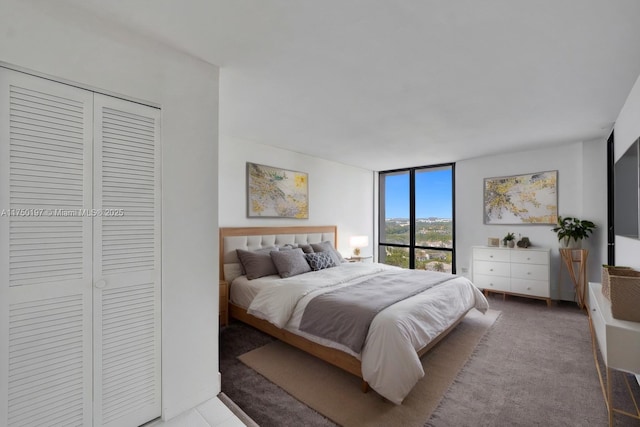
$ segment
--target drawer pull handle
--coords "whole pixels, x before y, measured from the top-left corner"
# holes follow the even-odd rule
[[[529,256],[528,258],[527,256],[527,260],[530,260]]]
[[[490,255],[489,258],[493,258],[493,255]]]
[[[531,273],[532,272],[527,272],[527,275],[530,275]]]
[[[531,290],[531,287],[527,287],[527,290]]]

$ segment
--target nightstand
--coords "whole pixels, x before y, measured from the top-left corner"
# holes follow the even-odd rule
[[[228,282],[225,281],[220,279],[219,284],[219,326],[226,326],[228,323],[228,306],[229,286]]]
[[[371,256],[362,256],[364,257],[358,256],[351,256],[353,257],[345,258],[348,262],[362,262],[365,260],[374,258]]]

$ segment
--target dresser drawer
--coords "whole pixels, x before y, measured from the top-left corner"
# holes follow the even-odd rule
[[[479,274],[474,274],[474,283],[478,288],[499,291],[503,291],[510,292],[510,281],[509,277],[494,276]]]
[[[510,250],[504,250],[489,248],[473,248],[473,259],[476,260],[492,261],[509,262],[510,260]]]
[[[473,266],[474,278],[476,274],[496,276],[504,276],[508,277],[510,274],[510,264],[508,263],[487,261],[479,261],[475,260]]]
[[[514,250],[511,254],[511,262],[518,263],[541,264],[548,264],[549,260],[549,254],[547,251],[525,250]]]
[[[535,280],[549,281],[549,265],[529,264],[511,263],[511,275],[513,278],[517,278]]]
[[[511,278],[511,292],[519,294],[549,298],[550,297],[549,282],[547,281],[521,279]]]

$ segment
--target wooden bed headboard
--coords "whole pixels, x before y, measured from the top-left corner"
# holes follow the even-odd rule
[[[337,226],[292,226],[290,227],[230,227],[220,228],[219,242],[220,246],[220,279],[225,281],[225,276],[238,276],[241,269],[236,249],[254,250],[271,246],[282,246],[286,244],[303,244],[318,243],[329,240],[336,248],[337,244]]]

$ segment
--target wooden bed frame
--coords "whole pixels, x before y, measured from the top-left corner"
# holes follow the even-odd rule
[[[316,343],[286,330],[278,328],[274,325],[264,320],[248,314],[245,309],[230,302],[229,307],[230,316],[301,350],[342,369],[362,379],[361,361],[348,353]],[[220,228],[220,279],[224,281],[224,238],[230,236],[290,235],[322,233],[333,233],[335,242],[337,242],[337,226],[302,226],[300,227],[266,227]],[[466,314],[466,311],[457,321],[417,352],[419,358],[436,345],[459,324]],[[367,383],[363,380],[362,385],[363,392],[367,392],[369,388]]]

